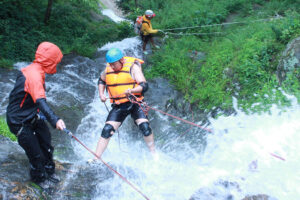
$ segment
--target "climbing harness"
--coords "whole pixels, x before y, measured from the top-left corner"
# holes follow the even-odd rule
[[[73,138],[79,143],[87,150],[100,160],[100,161],[112,171],[116,174],[124,181],[128,184],[136,191],[142,195],[146,200],[150,200],[146,195],[142,193],[139,189],[130,182],[123,176],[109,165],[100,158],[102,157],[97,156],[97,154],[91,150],[85,145],[75,136],[72,133],[72,132],[65,128],[65,129],[62,130],[67,134],[72,138]]]
[[[131,103],[135,103],[139,105],[142,110],[145,114],[147,117],[148,113],[148,112],[150,108],[145,101],[142,101],[138,100],[136,96],[132,94],[130,95],[127,96],[127,97]]]

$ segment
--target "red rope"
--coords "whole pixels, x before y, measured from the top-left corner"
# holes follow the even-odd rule
[[[194,127],[190,127],[189,129],[184,132],[184,133],[179,136],[180,137],[184,136],[187,132],[193,128]],[[192,112],[192,121],[194,121],[194,116],[193,112],[191,108],[191,104],[189,107],[191,112]]]
[[[133,103],[134,103],[138,104],[145,113],[147,116],[149,109],[151,109],[157,111],[163,114],[174,118],[189,124],[200,128],[209,132],[212,133],[212,130],[207,128],[205,128],[201,126],[187,120],[185,120],[181,118],[175,116],[162,111],[158,109],[156,109],[147,105],[146,102],[140,102],[136,101],[136,97],[135,96],[131,94],[132,97],[135,97],[133,98],[127,98]],[[285,161],[285,159],[284,158],[279,156],[275,154],[270,152],[270,155],[281,160]],[[181,137],[188,132],[191,128],[188,129],[188,130],[178,137]],[[142,105],[146,107],[146,113],[143,108]],[[192,118],[193,116],[193,111],[192,113]]]
[[[130,102],[135,103],[139,105],[146,115],[148,115],[149,108],[155,111],[157,111],[163,114],[174,118],[184,122],[191,125],[198,127],[211,133],[212,133],[212,130],[207,128],[205,128],[201,126],[187,120],[185,120],[176,116],[172,115],[162,111],[163,110],[156,109],[147,105],[146,102],[140,102],[136,101],[136,96],[132,94],[130,96],[134,98],[128,98]],[[270,155],[281,160],[285,161],[285,159],[273,153],[270,153]],[[191,129],[190,127],[187,131],[180,136],[181,137],[187,132]],[[193,111],[192,114],[193,116]],[[144,108],[145,107],[147,108]]]
[[[157,111],[161,113],[169,116],[184,122],[194,126],[198,127],[211,133],[212,133],[212,130],[211,130],[207,128],[205,128],[201,126],[187,120],[185,120],[181,118],[175,116],[162,111],[158,109],[156,109],[152,107],[149,106],[150,109]]]
[[[279,156],[275,154],[270,152],[270,155],[281,160],[285,161],[285,159],[284,158]]]
[[[67,130],[64,131],[66,132],[73,138],[78,142],[86,149],[96,157],[105,165],[112,171],[116,174],[128,184],[135,190],[142,195],[145,199],[150,200],[146,195],[145,195],[137,188],[130,182],[118,172],[115,170],[109,165],[105,162],[91,150],[85,145],[76,137],[69,131]]]
[[[131,98],[127,98],[133,103],[137,103],[141,108],[144,112],[144,108],[141,105],[141,104],[146,107],[147,113],[149,109],[151,109],[159,112],[163,114],[174,118],[184,122],[188,124],[192,125],[207,131],[211,133],[212,133],[212,130],[211,130],[207,128],[205,128],[201,126],[187,120],[185,120],[176,116],[172,115],[162,111],[162,110],[157,109],[149,106],[144,102],[139,102],[135,100],[137,98],[133,95],[130,95],[134,97],[135,98],[129,99]],[[147,114],[146,112],[145,114]]]

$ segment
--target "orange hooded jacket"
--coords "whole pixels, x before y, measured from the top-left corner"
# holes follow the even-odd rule
[[[46,99],[45,90],[45,73],[52,74],[56,73],[56,68],[57,64],[62,60],[63,55],[61,51],[56,45],[49,42],[42,42],[38,47],[35,55],[35,59],[33,63],[22,69],[18,74],[14,88],[11,92],[9,96],[9,104],[7,108],[7,122],[13,124],[22,124],[33,118],[37,114],[39,109],[41,109],[41,105],[36,104],[38,99]],[[47,120],[55,127],[55,124],[58,119],[53,112],[48,106],[43,103],[43,109],[45,113],[43,114],[48,114]]]

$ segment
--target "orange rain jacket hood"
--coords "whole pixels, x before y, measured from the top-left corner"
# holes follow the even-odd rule
[[[63,56],[61,51],[56,45],[49,42],[42,42],[38,47],[36,52],[35,59],[33,63],[22,69],[18,73],[15,85],[9,96],[9,104],[7,108],[7,120],[8,124],[12,124],[21,125],[25,123],[29,123],[36,115],[39,111],[43,112],[50,123],[55,129],[58,118],[46,103],[45,84],[45,73],[52,74],[56,73],[56,66],[61,60]]]
[[[44,82],[45,84],[45,73],[49,74],[53,74],[56,73],[56,67],[57,65],[61,60],[63,56],[61,51],[60,50],[55,44],[48,42],[42,42],[38,47],[36,52],[35,59],[32,64],[22,69],[21,70],[24,75],[26,79],[24,87],[24,91],[30,94],[34,102],[35,103],[38,98],[46,98],[45,93]]]
[[[55,44],[48,42],[42,42],[38,47],[35,55],[35,59],[33,62],[33,63],[37,63],[41,65],[44,72],[48,74],[52,74],[56,73],[56,67],[57,65],[61,60],[63,56],[62,52],[61,51]]]

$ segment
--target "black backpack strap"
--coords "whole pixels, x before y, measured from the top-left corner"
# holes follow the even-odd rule
[[[150,28],[149,22],[143,20],[142,23],[143,25],[143,23],[147,23]]]

